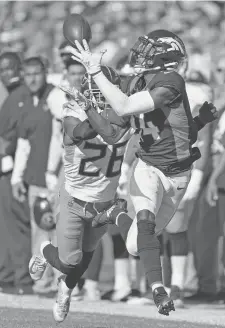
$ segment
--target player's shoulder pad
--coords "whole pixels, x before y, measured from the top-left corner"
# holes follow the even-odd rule
[[[81,123],[81,120],[79,118],[75,117],[68,116],[64,118],[62,122],[63,128],[65,133],[69,135],[74,129],[77,125]]]
[[[56,119],[60,119],[62,118],[63,110],[63,105],[66,101],[66,97],[64,92],[56,86],[55,85],[51,91],[50,91],[48,96],[47,98],[47,102],[49,109],[52,114]]]
[[[185,88],[185,82],[182,76],[176,72],[175,71],[172,71],[168,72],[160,72],[155,75],[148,85],[149,90],[151,90],[158,87],[164,87],[176,89],[179,93],[182,93]]]
[[[62,120],[63,120],[67,117],[73,117],[80,120],[81,121],[85,121],[87,118],[87,116],[85,112],[77,105],[76,111],[68,108],[63,108],[62,115]]]
[[[130,116],[118,116],[111,108],[107,108],[102,112],[102,116],[106,118],[106,119],[110,121],[110,123],[117,125],[124,128],[126,127],[130,127]]]
[[[125,78],[123,80],[121,84],[121,90],[126,94],[129,96],[137,92],[141,91],[145,88],[146,84],[144,76],[137,76],[131,75],[133,76],[128,76]]]

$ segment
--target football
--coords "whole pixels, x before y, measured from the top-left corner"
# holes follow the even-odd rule
[[[90,26],[88,22],[82,15],[76,14],[70,14],[65,20],[63,26],[63,32],[65,39],[69,42],[71,46],[76,47],[74,41],[77,40],[82,44],[82,40],[84,39],[88,42],[88,44],[91,39],[92,35]]]

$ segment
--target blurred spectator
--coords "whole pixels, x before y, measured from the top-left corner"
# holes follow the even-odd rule
[[[220,248],[216,248],[219,267],[217,266],[217,270],[214,274],[214,279],[218,278],[217,279],[217,287],[220,291],[222,295],[221,296],[225,302],[224,289],[225,263],[225,234],[224,213],[225,191],[225,174],[224,165],[225,143],[225,114],[224,110],[217,125],[214,132],[213,139],[212,151],[213,155],[213,169],[209,179],[206,191],[206,199],[208,204],[211,208],[211,212],[213,211],[216,220],[217,228],[216,232],[213,233],[215,239],[216,245]]]
[[[212,133],[213,135],[214,126],[218,124],[216,120],[211,126],[204,128],[200,134],[203,138],[201,140],[199,146],[204,145],[208,148],[207,154],[204,152],[201,160],[199,160],[200,164],[205,157],[204,173],[199,196],[197,199],[198,201],[195,205],[190,221],[189,230],[189,238],[190,250],[193,255],[189,254],[189,259],[186,277],[187,277],[186,284],[186,288],[190,290],[197,288],[194,295],[187,298],[188,301],[211,302],[219,301],[220,297],[218,293],[218,247],[219,225],[220,217],[222,213],[219,214],[218,210],[211,208],[207,203],[205,198],[206,188],[213,164],[214,156],[211,156],[211,147],[213,142]],[[202,91],[207,93],[207,89],[205,86]],[[209,128],[208,136],[204,134]],[[200,93],[199,91],[197,99],[199,99]],[[208,94],[205,94],[205,99]]]
[[[36,254],[40,253],[40,244],[44,241],[54,238],[50,233],[39,228],[34,221],[33,214],[33,206],[37,196],[45,195],[49,198],[57,184],[57,172],[48,171],[48,155],[51,138],[54,131],[53,121],[53,115],[61,112],[63,104],[65,100],[64,94],[61,90],[57,89],[52,85],[46,83],[46,68],[41,57],[32,57],[25,60],[24,65],[24,81],[29,90],[29,94],[22,101],[23,111],[18,124],[18,140],[14,168],[11,183],[12,181],[13,194],[16,199],[21,202],[25,201],[28,197],[30,208],[32,231],[32,252]],[[47,293],[51,288],[52,278],[47,270],[47,272],[43,279],[34,284],[34,291],[38,293]],[[55,108],[49,107],[49,104],[54,105]],[[50,100],[53,96],[53,101]]]
[[[191,3],[187,1],[167,2],[169,1],[146,1],[142,2],[128,1],[97,1],[56,2],[58,1],[44,2],[29,1],[29,2],[0,2],[1,14],[1,27],[0,42],[2,46],[14,47],[20,44],[24,43],[23,48],[27,55],[44,55],[52,59],[51,63],[52,69],[56,72],[60,72],[60,67],[58,64],[58,56],[55,50],[58,46],[63,37],[62,32],[62,22],[67,13],[74,12],[84,15],[90,23],[93,30],[93,35],[92,46],[104,48],[108,49],[105,59],[107,64],[111,64],[110,60],[114,60],[113,56],[120,51],[119,46],[132,45],[137,36],[155,29],[162,28],[171,29],[182,37],[187,45],[187,48],[191,48],[196,45],[201,45],[202,50],[209,52],[215,56],[215,49],[223,48],[224,40],[224,21],[225,9],[224,2],[214,1],[199,1]]]
[[[30,216],[29,209],[27,201],[20,203],[13,198],[10,181],[13,168],[13,162],[15,154],[17,139],[17,134],[16,129],[21,111],[21,105],[29,90],[24,85],[21,76],[21,61],[17,53],[7,52],[0,55],[0,76],[4,85],[8,91],[9,95],[3,104],[0,113],[0,142],[1,146],[0,157],[0,247],[1,252],[0,257],[0,285],[6,293],[7,289],[5,287],[16,286],[16,292],[20,294],[28,294],[32,293],[32,282],[28,270],[28,265],[31,254],[31,239]],[[6,95],[3,92],[3,97]]]

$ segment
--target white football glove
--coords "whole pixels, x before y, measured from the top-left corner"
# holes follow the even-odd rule
[[[77,49],[74,48],[70,46],[69,45],[68,49],[71,53],[74,56],[72,56],[75,60],[80,62],[86,69],[89,74],[92,75],[100,71],[101,71],[101,66],[100,68],[102,58],[106,50],[103,51],[95,54],[91,53],[89,46],[86,40],[82,40],[83,45],[81,45],[76,39],[75,42]]]
[[[62,90],[66,93],[72,98],[73,101],[70,101],[68,102],[63,105],[63,108],[64,110],[66,109],[69,108],[70,110],[73,109],[73,110],[77,110],[77,106],[75,105],[78,104],[79,107],[82,109],[82,110],[87,111],[90,107],[91,106],[91,101],[88,100],[83,94],[77,90],[77,89],[74,87],[71,88],[71,87],[60,86],[61,90]],[[77,103],[75,104],[73,101],[75,101]]]

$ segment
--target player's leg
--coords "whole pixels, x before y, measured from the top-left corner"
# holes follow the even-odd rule
[[[179,298],[178,292],[183,285],[185,265],[186,265],[186,259],[188,250],[187,229],[188,222],[184,219],[183,212],[183,207],[184,203],[181,204],[181,201],[184,195],[189,182],[190,176],[189,172],[177,176],[169,179],[172,188],[166,192],[163,198],[161,206],[157,214],[156,223],[156,231],[157,233],[161,231],[166,228],[169,233],[170,231],[170,241],[172,241],[170,245],[171,262],[172,270],[173,270],[172,275],[172,284],[176,282],[179,285],[172,288],[171,296],[172,300]],[[179,307],[183,306],[180,300],[177,302]],[[178,208],[180,211],[176,212]]]
[[[92,259],[84,275],[83,274],[84,282],[83,288],[85,291],[85,300],[96,301],[100,300],[99,281],[100,273],[102,265],[103,259],[103,246],[101,240],[94,252]]]
[[[187,209],[188,203],[184,200],[182,200],[179,205],[177,210],[169,224],[167,225],[166,230],[168,232],[168,236],[170,248],[171,270],[171,298],[173,299],[175,306],[180,308],[184,307],[183,298],[184,280],[187,260],[188,250],[188,236],[187,231],[189,218],[188,217]]]
[[[82,241],[84,230],[84,221],[82,217],[84,216],[83,207],[76,203],[76,201],[62,187],[60,195],[60,214],[58,215],[56,227],[58,248],[47,242],[42,244],[41,251],[43,255],[38,264],[38,259],[31,260],[30,270],[31,274],[34,279],[40,279],[43,274],[45,267],[49,263],[54,267],[64,274],[59,278],[58,293],[57,300],[53,309],[54,317],[57,322],[62,322],[66,317],[69,310],[71,294],[73,289],[80,278],[87,268],[94,252],[86,252],[82,253]],[[38,275],[38,268],[40,273]]]
[[[57,299],[53,309],[53,314],[56,321],[60,322],[64,321],[68,313],[70,304],[72,290],[86,271],[92,259],[93,254],[97,246],[99,241],[104,234],[107,228],[106,226],[99,229],[92,229],[91,222],[95,214],[95,210],[88,210],[84,211],[84,207],[79,205],[74,198],[70,197],[67,203],[69,205],[70,209],[68,217],[70,218],[67,222],[67,226],[65,229],[65,221],[61,220],[62,225],[57,224],[58,226],[57,232],[58,244],[58,257],[63,265],[64,272],[66,275],[62,276],[59,282]],[[44,248],[44,255],[46,255],[46,249],[53,246],[51,245]],[[67,210],[68,212],[68,205]]]
[[[161,206],[164,195],[164,187],[157,170],[147,165],[140,160],[137,164],[131,179],[130,189],[132,201],[136,212],[136,217],[127,236],[127,247],[129,252],[133,255],[138,254],[144,267],[149,287],[152,289],[154,301],[158,309],[161,314],[168,315],[171,310],[174,310],[173,303],[168,296],[163,285],[162,270],[160,258],[160,242],[156,233],[156,216]]]
[[[60,195],[60,211],[56,217],[56,227],[57,241],[58,247],[54,247],[51,243],[47,241],[42,243],[41,250],[41,254],[45,256],[40,257],[41,260],[45,259],[44,260],[43,266],[46,266],[48,263],[61,272],[61,273],[68,274],[70,273],[74,266],[80,262],[82,258],[82,241],[84,226],[82,219],[78,216],[76,211],[73,211],[73,207],[74,203],[72,199],[66,191],[62,187]],[[31,259],[30,268],[30,273],[34,281],[42,278],[43,272],[40,261],[38,271],[38,263],[35,262],[35,259]],[[37,264],[37,269],[35,265],[35,264]]]
[[[120,301],[125,301],[130,293],[131,292],[130,275],[129,258],[129,254],[126,248],[125,242],[121,236],[118,227],[115,225],[109,225],[108,229],[108,233],[112,239],[113,252],[114,264],[114,285],[112,290],[106,292],[102,297],[103,300]]]

